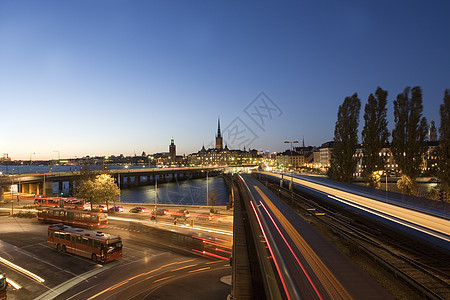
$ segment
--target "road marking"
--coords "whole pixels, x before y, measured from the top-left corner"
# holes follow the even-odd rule
[[[108,265],[103,265],[97,268],[90,271],[84,273],[76,277],[64,282],[59,285],[36,298],[36,300],[48,300],[53,299],[79,283],[93,276],[109,269],[118,265],[119,263],[118,261],[114,261],[107,264]]]
[[[63,272],[65,272],[74,276],[76,276],[76,274],[67,270],[61,268],[53,264],[38,257],[33,254],[32,254],[25,250],[25,251],[22,250],[23,246],[22,248],[19,248],[15,249],[15,251],[39,261],[43,263],[53,267]],[[48,246],[47,243],[47,242],[43,243],[38,243],[34,245],[39,245],[46,248],[53,249],[53,248]]]
[[[204,264],[212,264],[224,262],[220,260],[218,261],[207,262]]]
[[[204,267],[206,268],[202,268],[190,271],[187,273],[192,273],[201,271],[210,269],[210,267]]]

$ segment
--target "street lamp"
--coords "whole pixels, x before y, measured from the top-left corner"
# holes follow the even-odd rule
[[[55,152],[59,153],[58,154],[58,164],[60,164],[60,151],[56,150],[52,151]]]
[[[286,143],[290,144],[290,162],[292,163],[292,167],[295,167],[294,166],[292,159],[292,144],[297,143],[299,142],[296,140],[294,141],[287,141],[283,142]],[[291,191],[292,201],[293,203],[293,168],[292,168],[291,172],[291,176],[290,187],[289,187]]]
[[[30,153],[30,167],[32,163],[32,155],[36,153],[34,152],[32,153]]]

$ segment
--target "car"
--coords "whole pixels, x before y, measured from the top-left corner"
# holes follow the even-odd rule
[[[152,214],[159,215],[165,215],[169,213],[169,210],[167,209],[162,208],[158,208],[158,209],[155,210],[155,209],[152,210]]]
[[[134,213],[148,212],[147,211],[147,209],[146,208],[141,206],[136,206],[138,207],[135,207],[129,210],[129,212]]]
[[[119,205],[115,205],[111,207],[110,206],[109,211],[114,212],[123,212],[124,210],[123,206]]]
[[[100,211],[106,212],[107,210],[107,206],[105,205],[99,205],[98,210],[99,208],[99,212]]]
[[[189,216],[190,218],[190,214],[188,210],[186,209],[181,209],[176,212],[172,213],[172,217],[175,218],[184,218],[186,220]]]

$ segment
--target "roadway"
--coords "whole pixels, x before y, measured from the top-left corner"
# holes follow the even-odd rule
[[[48,225],[39,223],[36,219],[25,219],[0,216],[2,227],[0,234],[0,257],[21,267],[43,279],[41,282],[17,269],[0,264],[10,279],[22,286],[19,290],[8,287],[8,299],[86,299],[115,299],[120,298],[127,299],[134,297],[138,299],[152,298],[156,295],[166,295],[163,299],[179,299],[181,294],[187,297],[182,299],[202,299],[203,294],[224,299],[230,292],[231,286],[221,281],[224,276],[232,274],[227,260],[207,258],[188,253],[185,249],[167,249],[163,244],[149,237],[148,232],[140,229],[152,225],[138,222],[139,226],[126,220],[110,220],[109,228],[101,229],[105,232],[120,235],[123,241],[123,258],[104,264],[97,264],[85,258],[70,254],[62,254],[47,246],[46,241]],[[171,224],[160,224],[156,226],[167,226],[172,230],[191,230],[182,225],[175,226]],[[126,219],[135,217],[130,214],[124,214],[121,218]],[[195,281],[208,282],[208,285],[194,284]]]
[[[266,232],[264,236],[271,236],[265,240],[272,254],[277,252],[281,255],[272,255],[280,280],[288,299],[295,299],[299,298],[308,299],[365,299],[369,297],[373,299],[388,299],[392,298],[386,291],[377,284],[366,274],[328,241],[318,233],[315,229],[299,216],[293,210],[250,175],[243,175],[243,179],[247,185],[254,200],[253,209],[255,213],[259,215],[259,222]],[[290,290],[289,285],[295,286]]]
[[[428,213],[388,203],[372,198],[367,195],[357,194],[351,191],[340,189],[336,186],[330,185],[326,185],[322,182],[315,182],[311,180],[306,180],[295,174],[293,181],[296,187],[305,188],[319,195],[328,201],[364,214],[391,226],[398,229],[406,231],[418,237],[436,244],[450,251],[450,216],[445,217],[441,217]],[[282,179],[281,174],[265,172],[258,172],[265,175]],[[285,180],[291,180],[291,176],[284,175]]]

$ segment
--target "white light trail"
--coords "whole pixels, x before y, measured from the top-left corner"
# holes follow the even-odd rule
[[[6,278],[7,283],[11,285],[11,286],[17,290],[21,289],[23,287],[14,281],[8,278]]]
[[[1,257],[0,258],[0,263],[2,263],[17,271],[18,271],[24,274],[41,283],[45,282],[45,280],[37,275],[15,264]]]

